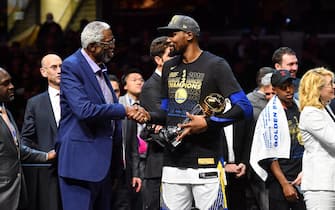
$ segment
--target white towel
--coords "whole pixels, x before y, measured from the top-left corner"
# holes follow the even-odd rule
[[[259,165],[259,161],[270,158],[290,158],[290,147],[291,143],[289,129],[285,112],[281,103],[278,97],[274,96],[268,103],[265,108],[261,112],[256,124],[251,150],[250,157],[250,163],[255,172],[265,181],[268,175],[266,171]]]
[[[231,124],[229,125],[224,127],[224,130],[227,144],[228,152],[228,160],[224,160],[232,163],[235,162],[235,156],[233,148],[233,124]],[[226,99],[226,106],[224,111],[222,112],[224,113],[231,109],[232,105],[231,106],[231,101],[228,99]]]

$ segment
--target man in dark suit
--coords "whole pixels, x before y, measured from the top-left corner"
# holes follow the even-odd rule
[[[247,179],[246,172],[249,160],[250,153],[251,141],[250,136],[252,135],[250,131],[250,126],[251,120],[247,119],[236,122],[231,125],[223,128],[225,137],[223,143],[223,149],[224,159],[226,163],[224,168],[225,168],[227,182],[226,191],[227,201],[229,209],[238,210],[243,210],[247,209],[246,191],[247,183]]]
[[[5,69],[0,68],[0,120],[0,197],[0,209],[13,210],[22,209],[27,202],[27,195],[23,173],[22,172],[21,161],[44,162],[55,158],[55,152],[51,151],[48,153],[37,151],[20,144],[20,138],[18,129],[14,120],[11,114],[5,107],[5,103],[6,103],[14,99],[14,87],[11,81],[11,77]]]
[[[163,66],[164,62],[170,59],[169,53],[170,53],[169,43],[166,36],[162,36],[157,38],[152,41],[150,48],[150,54],[154,60],[156,64],[156,68],[154,72],[150,78],[146,81],[144,85],[140,96],[140,100],[141,104],[147,111],[152,112],[156,112],[160,109],[161,99],[161,78]],[[161,178],[163,162],[163,154],[164,148],[156,142],[152,141],[153,142],[148,142],[148,148],[145,167],[144,173],[143,190],[143,203],[144,209],[156,210],[160,208],[160,190]],[[146,126],[149,126],[153,128],[155,125],[151,125]]]
[[[149,114],[144,109],[137,106],[126,106],[119,104],[107,76],[105,64],[113,57],[115,45],[115,39],[111,29],[107,23],[99,21],[93,21],[86,25],[81,34],[81,42],[82,48],[77,51],[64,60],[62,66],[60,98],[61,108],[61,118],[58,133],[58,137],[56,148],[58,154],[58,171],[62,201],[64,210],[107,210],[111,209],[111,166],[115,164],[112,160],[112,152],[114,143],[121,141],[121,119],[127,116],[136,120],[142,123],[149,119]]]
[[[60,117],[60,107],[59,96],[62,59],[58,55],[52,54],[48,54],[42,58],[40,71],[43,77],[47,78],[48,86],[48,90],[28,100],[21,134],[23,144],[45,152],[54,149],[54,145],[56,141],[57,133],[57,128]],[[28,210],[60,210],[62,205],[60,199],[56,164],[52,162],[51,166],[47,164],[41,167],[37,167],[33,165],[29,165],[23,168],[27,182],[27,186],[29,198],[30,201]]]

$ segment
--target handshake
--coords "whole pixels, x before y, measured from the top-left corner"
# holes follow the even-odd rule
[[[150,120],[150,114],[142,107],[139,104],[135,104],[131,106],[126,106],[126,114],[129,120],[130,119],[135,120],[137,122],[141,124],[145,123]]]

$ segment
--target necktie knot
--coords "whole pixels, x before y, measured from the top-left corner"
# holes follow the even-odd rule
[[[103,74],[101,69],[96,72],[96,73],[98,77],[102,78]]]
[[[100,69],[101,70],[106,69],[106,67],[104,63],[102,63],[98,65]]]

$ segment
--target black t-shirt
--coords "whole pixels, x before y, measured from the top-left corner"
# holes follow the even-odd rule
[[[163,84],[162,89],[163,98],[168,98],[168,104],[167,125],[175,126],[186,118],[186,112],[190,112],[195,105],[203,101],[205,97],[212,93],[218,93],[227,98],[232,94],[241,91],[241,88],[233,74],[229,64],[222,58],[214,55],[208,52],[204,51],[196,61],[186,64],[181,61],[181,56],[172,59],[164,64],[162,79]],[[202,167],[216,167],[217,159],[222,156],[222,138],[224,138],[221,132],[221,126],[214,129],[208,129],[204,132],[196,135],[191,135],[184,138],[181,143],[174,152],[166,150],[164,157],[164,166],[187,167],[195,168]]]
[[[286,116],[288,123],[291,140],[290,159],[278,159],[279,164],[282,171],[288,181],[294,181],[298,175],[302,170],[302,160],[304,149],[300,132],[298,126],[299,121],[300,113],[296,104],[294,105],[285,109]],[[270,173],[268,178],[269,180],[270,196],[280,199],[285,200],[281,187],[279,183],[275,177]]]
[[[286,115],[288,122],[289,130],[291,139],[290,158],[291,159],[279,159],[279,164],[288,181],[293,181],[302,170],[302,160],[304,149],[300,132],[298,126],[298,122],[300,115],[300,113],[296,104],[294,104],[294,105],[286,109],[285,108]]]

